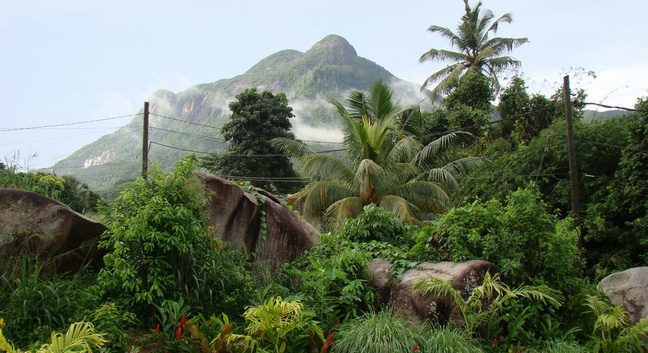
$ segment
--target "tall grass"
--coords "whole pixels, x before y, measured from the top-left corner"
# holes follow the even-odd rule
[[[3,291],[0,309],[0,317],[4,318],[6,324],[4,332],[9,339],[19,346],[24,346],[34,342],[43,342],[49,337],[52,330],[61,330],[66,328],[69,324],[82,319],[84,314],[96,307],[98,302],[98,296],[92,293],[92,289],[89,285],[91,281],[90,277],[80,274],[67,277],[55,276],[48,279],[42,278],[41,273],[43,266],[32,260],[24,259],[18,272],[13,276],[6,274],[2,276],[3,284]]]
[[[331,352],[336,353],[380,353],[391,352],[395,353],[420,352],[433,352],[478,353],[482,351],[467,331],[423,324],[413,324],[400,318],[390,310],[384,310],[377,313],[367,313],[361,317],[342,324],[335,337]]]

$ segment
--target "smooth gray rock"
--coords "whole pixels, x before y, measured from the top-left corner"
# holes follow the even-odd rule
[[[630,322],[634,325],[643,318],[648,317],[648,267],[637,267],[609,275],[600,281],[597,288],[608,296],[613,304],[623,306],[629,314]]]

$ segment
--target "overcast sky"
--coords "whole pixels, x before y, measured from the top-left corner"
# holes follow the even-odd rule
[[[451,48],[443,39],[426,31],[432,23],[455,29],[464,10],[462,0],[248,0],[244,1],[198,0],[185,1],[151,0],[0,0],[0,162],[12,161],[19,152],[18,164],[34,169],[48,167],[85,145],[129,122],[132,117],[69,126],[6,131],[2,130],[79,122],[135,114],[153,91],[163,88],[178,92],[192,86],[242,74],[261,59],[282,49],[295,49],[303,52],[327,35],[336,34],[346,38],[355,48],[358,54],[381,65],[399,78],[420,84],[427,76],[443,67],[444,63],[418,63],[418,58],[430,48]],[[648,26],[645,17],[648,12],[648,0],[483,0],[483,7],[498,16],[510,11],[514,21],[499,28],[498,37],[526,37],[531,41],[511,53],[522,62],[521,71],[532,91],[546,93],[559,87],[565,74],[571,74],[573,87],[587,89],[590,102],[632,107],[638,97],[648,96]],[[582,74],[576,67],[595,72],[597,79]]]

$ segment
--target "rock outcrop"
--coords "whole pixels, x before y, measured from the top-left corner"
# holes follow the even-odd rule
[[[97,258],[96,247],[90,244],[95,244],[105,230],[105,226],[75,212],[63,204],[45,196],[28,191],[9,188],[0,188],[0,267],[0,272],[5,273],[23,256],[35,258],[44,265],[43,272],[46,274],[54,271],[63,272],[76,272],[85,261]]]
[[[213,175],[199,174],[200,178],[211,195],[211,200],[206,209],[210,220],[209,225],[221,239],[230,242],[235,249],[239,249],[254,254],[254,262],[258,264],[263,263],[272,271],[285,262],[290,261],[302,254],[314,245],[320,243],[319,232],[312,226],[282,204],[277,197],[261,189],[256,189],[256,196],[246,192],[240,187],[222,178]],[[261,215],[264,210],[266,215]]]
[[[629,314],[630,322],[634,325],[643,318],[648,317],[648,267],[637,267],[609,275],[600,281],[597,288],[607,295],[615,305],[622,305]]]
[[[431,294],[423,295],[413,288],[417,283],[430,277],[434,277],[448,282],[461,293],[462,297],[467,298],[475,287],[481,285],[486,272],[494,272],[495,266],[491,263],[480,260],[473,260],[462,262],[423,263],[414,268],[404,272],[391,288],[389,304],[401,315],[412,321],[424,321],[428,319],[444,323],[450,320],[456,321],[461,319],[456,311],[450,297],[438,297]]]

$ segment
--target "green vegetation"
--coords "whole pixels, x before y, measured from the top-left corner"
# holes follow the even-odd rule
[[[457,178],[481,164],[479,159],[467,157],[452,161],[448,160],[449,151],[465,134],[447,134],[425,145],[420,142],[421,128],[421,115],[418,108],[403,108],[392,100],[392,90],[381,81],[377,81],[368,93],[357,91],[350,93],[345,106],[341,102],[333,101],[343,121],[343,144],[346,154],[344,158],[328,154],[316,153],[301,142],[289,139],[274,139],[275,145],[290,155],[296,157],[300,163],[300,174],[310,182],[306,187],[287,199],[289,204],[302,211],[307,220],[335,230],[345,219],[357,216],[366,205],[373,204],[390,211],[406,222],[421,224],[424,217],[447,210],[451,204],[450,194],[457,186]]]
[[[228,105],[232,113],[231,120],[221,128],[221,133],[225,141],[230,143],[223,154],[213,154],[202,159],[202,166],[215,173],[234,180],[250,178],[253,185],[272,192],[285,193],[298,190],[301,186],[287,156],[283,155],[268,142],[275,138],[294,139],[294,135],[290,130],[292,126],[289,119],[293,117],[292,108],[287,105],[287,97],[282,93],[275,95],[268,91],[258,92],[255,87],[241,93],[236,96],[237,101],[232,102]]]
[[[85,213],[96,212],[100,196],[96,193],[90,190],[87,184],[81,182],[73,176],[68,175],[61,177],[41,172],[32,173],[16,172],[17,167],[0,163],[0,187],[11,188],[26,190],[41,194],[56,200],[66,205],[75,211],[81,213]]]
[[[457,33],[434,25],[429,30],[447,37],[459,51],[430,50],[421,59],[457,59],[453,65],[434,74],[426,83],[443,78],[444,101],[431,113],[398,104],[391,89],[382,80],[361,91],[387,72],[374,66],[355,72],[365,62],[343,38],[330,35],[305,54],[288,50],[269,57],[242,76],[195,88],[197,93],[156,92],[157,97],[178,101],[168,114],[180,114],[195,101],[216,100],[214,90],[261,85],[261,77],[286,78],[283,88],[317,94],[358,84],[343,102],[330,100],[344,135],[341,151],[326,152],[331,146],[302,144],[289,133],[291,110],[286,94],[245,90],[231,106],[234,117],[228,124],[214,107],[210,119],[198,122],[222,127],[222,137],[232,142],[229,155],[275,154],[275,147],[295,157],[300,174],[310,183],[287,199],[293,210],[330,232],[321,234],[322,242],[271,273],[249,264],[250,256],[216,239],[202,208],[210,198],[196,176],[197,160],[193,154],[178,161],[173,171],[154,166],[145,179],[128,180],[136,154],[114,170],[121,176],[100,210],[108,229],[101,240],[104,264],[97,273],[88,267],[75,274],[44,276],[43,264],[25,259],[20,268],[0,272],[0,352],[199,352],[208,353],[323,352],[638,352],[646,349],[648,318],[632,325],[623,307],[613,305],[592,284],[613,271],[646,265],[648,250],[648,100],[639,99],[632,114],[584,122],[585,90],[575,90],[573,109],[581,198],[581,225],[575,227],[571,213],[563,95],[559,89],[551,96],[529,93],[522,77],[514,77],[499,97],[498,120],[490,103],[498,87],[492,77],[502,68],[519,64],[503,54],[527,40],[493,37],[498,24],[510,22],[509,13],[495,20],[491,13],[464,1],[467,10]],[[498,269],[476,280],[477,285],[466,293],[434,277],[415,285],[420,294],[442,297],[455,306],[446,323],[434,317],[423,323],[406,321],[396,308],[385,307],[382,294],[370,285],[370,265],[375,258],[389,261],[390,283],[421,262],[487,260]],[[59,200],[81,212],[93,212],[98,196],[77,179],[42,173],[17,173],[15,168],[0,163],[0,186],[27,189]],[[220,172],[242,177],[292,175],[287,158],[271,165],[257,159],[251,166],[233,157],[230,162],[214,161]],[[97,148],[115,144],[116,135],[102,140]],[[315,105],[305,108],[326,116],[327,109]],[[184,147],[200,148],[189,134]],[[133,142],[137,134],[124,133],[123,139]],[[243,189],[258,197],[248,182]],[[179,121],[158,126],[179,127]],[[180,153],[164,156],[173,162]],[[79,152],[84,161],[95,157]]]
[[[432,33],[437,33],[450,42],[458,51],[439,49],[431,49],[420,57],[419,62],[432,61],[449,61],[453,63],[436,72],[426,79],[421,87],[426,88],[435,82],[440,81],[432,91],[433,98],[448,88],[448,83],[457,78],[464,72],[468,73],[472,72],[489,76],[495,89],[499,90],[499,82],[496,75],[506,68],[519,66],[520,62],[509,56],[500,56],[527,42],[527,38],[512,38],[490,37],[491,32],[494,36],[500,24],[513,22],[511,14],[507,13],[496,19],[490,10],[482,11],[480,2],[472,9],[468,0],[464,0],[465,8],[465,13],[462,17],[456,33],[446,27],[435,25],[429,26],[428,31]]]

